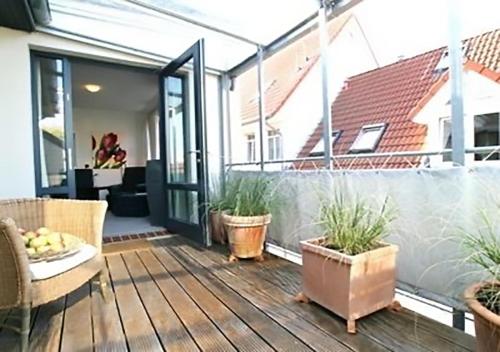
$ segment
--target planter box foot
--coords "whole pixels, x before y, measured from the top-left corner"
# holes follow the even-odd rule
[[[302,292],[301,292],[297,294],[294,299],[296,302],[303,303],[309,303],[310,301],[308,297]]]
[[[356,334],[356,324],[355,320],[347,320],[347,332],[351,334]]]
[[[399,301],[395,300],[393,300],[391,304],[388,307],[389,310],[395,312],[401,312],[403,308]]]
[[[230,255],[229,256],[228,261],[229,263],[238,262],[239,259],[235,256],[232,254]]]
[[[254,261],[259,262],[263,262],[265,259],[263,254],[260,255],[255,257],[254,256]]]

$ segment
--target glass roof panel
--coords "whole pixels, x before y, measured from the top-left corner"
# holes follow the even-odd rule
[[[265,5],[263,0],[247,1],[220,0],[49,0],[52,17],[49,27],[164,56],[175,58],[201,37],[205,39],[205,61],[208,68],[224,71],[231,68],[255,52],[256,46],[229,36],[176,18],[152,9],[154,7],[189,18],[260,43],[267,43],[273,40],[314,12],[317,5],[316,0],[293,0],[297,5],[290,6],[288,0],[268,1]]]
[[[257,50],[255,46],[206,29],[194,26],[190,24],[120,0],[50,0],[52,19],[50,27],[127,47],[173,58],[177,57],[196,41],[201,38],[205,38],[205,52],[206,66],[213,69],[226,70],[237,64]]]
[[[131,0],[138,3],[143,3],[180,14],[190,18],[247,38],[262,44],[268,44],[313,13],[318,10],[318,0],[254,0],[250,1],[234,0]]]

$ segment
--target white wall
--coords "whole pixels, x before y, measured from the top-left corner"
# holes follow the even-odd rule
[[[76,167],[83,168],[85,164],[93,165],[92,159],[91,140],[91,135],[96,138],[98,144],[105,133],[112,132],[118,134],[118,140],[122,149],[126,150],[127,154],[127,166],[145,166],[147,158],[146,123],[147,114],[135,113],[128,111],[104,110],[81,108],[73,108],[73,121],[75,137]]]
[[[0,27],[0,160],[0,198],[35,197],[35,186],[32,123],[30,60],[30,48],[49,51],[63,52],[68,54],[107,58],[109,60],[118,60],[122,62],[139,62],[145,64],[149,62],[136,56],[126,54],[40,33],[28,33]]]

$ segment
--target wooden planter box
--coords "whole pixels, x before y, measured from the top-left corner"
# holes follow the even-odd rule
[[[398,250],[398,246],[382,243],[381,247],[368,252],[353,256],[346,255],[322,246],[321,244],[324,239],[323,237],[300,242],[303,264],[303,295],[347,320],[347,331],[355,334],[355,320],[391,305],[394,299],[396,275],[396,255]]]
[[[487,309],[476,298],[477,292],[486,285],[491,285],[493,282],[482,282],[471,286],[466,290],[464,295],[466,302],[474,317],[475,332],[476,338],[476,352],[500,351],[500,316]],[[493,283],[496,285],[500,285],[500,283]]]

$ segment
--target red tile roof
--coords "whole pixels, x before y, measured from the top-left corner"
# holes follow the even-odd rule
[[[319,58],[319,43],[318,30],[314,30],[292,44],[268,58],[264,62],[264,72],[265,106],[266,118],[270,118],[276,114],[310,71]],[[257,121],[259,117],[258,110],[257,73],[257,68],[253,68],[240,76],[236,82],[241,88],[240,100],[242,124],[246,124]],[[332,42],[342,30],[351,17],[351,14],[345,14],[331,21],[328,26],[330,38]]]
[[[444,47],[370,71],[350,78],[332,105],[332,129],[343,131],[333,148],[333,155],[347,154],[362,126],[377,123],[386,123],[387,127],[375,151],[376,152],[419,151],[423,147],[427,131],[426,126],[412,121],[413,118],[444,84],[448,78],[448,73],[435,74],[435,68],[443,54],[448,49]],[[473,70],[491,79],[500,83],[500,28],[470,39],[466,41],[466,69]],[[392,168],[406,168],[419,161],[419,158],[385,158],[368,158],[338,161],[340,168],[371,168],[375,167]],[[300,152],[298,157],[307,157],[316,144],[322,139],[322,123],[320,123]],[[303,168],[311,167],[310,163],[303,166]]]

